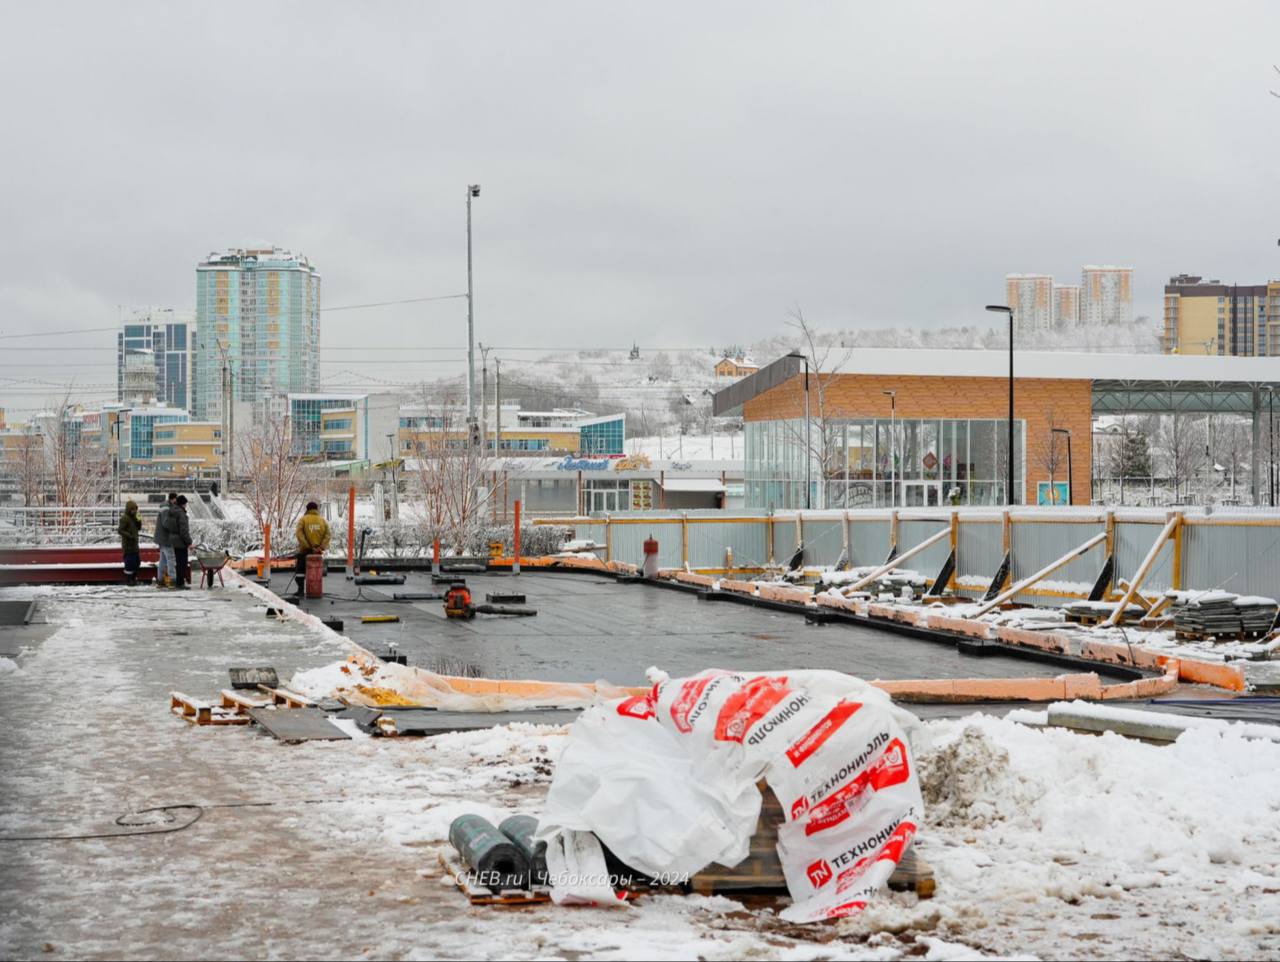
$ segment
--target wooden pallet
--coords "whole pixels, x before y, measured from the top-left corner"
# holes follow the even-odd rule
[[[690,891],[705,895],[742,893],[746,892],[786,894],[787,890],[785,878],[777,853],[778,829],[785,819],[782,806],[764,782],[759,785],[764,797],[756,834],[752,837],[748,857],[732,869],[719,866],[713,866],[691,877],[689,884]],[[908,847],[888,883],[890,888],[899,891],[913,891],[921,899],[932,898],[936,888],[933,870],[913,849]]]
[[[438,855],[438,860],[446,875],[467,898],[472,905],[515,907],[547,903],[550,899],[550,893],[544,889],[525,890],[506,890],[495,893],[487,887],[476,885],[469,880],[467,869],[459,859],[443,851]]]
[[[252,722],[250,718],[226,707],[198,700],[179,692],[171,692],[170,708],[171,712],[189,723],[197,725],[246,725]]]

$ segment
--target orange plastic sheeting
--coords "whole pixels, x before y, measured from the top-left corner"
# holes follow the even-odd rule
[[[1233,691],[1245,691],[1246,685],[1243,670],[1237,667],[1214,663],[1198,661],[1181,658],[1179,662],[1179,680],[1200,684],[1206,684]]]
[[[630,574],[634,575],[640,571],[637,565],[615,560],[608,561],[606,567],[611,571],[618,573]]]

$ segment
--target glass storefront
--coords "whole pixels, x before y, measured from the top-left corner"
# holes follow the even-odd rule
[[[813,421],[809,435],[811,493],[809,502],[813,508],[847,508],[892,506],[997,505],[1004,504],[1008,440],[1008,420],[982,419],[864,419]],[[745,423],[745,492],[747,507],[774,509],[805,507],[805,422],[801,419]],[[1025,475],[1025,421],[1016,420],[1014,441],[1015,499],[1021,502]]]

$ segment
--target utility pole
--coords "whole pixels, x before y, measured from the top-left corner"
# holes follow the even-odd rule
[[[467,293],[468,315],[468,405],[467,413],[469,437],[469,444],[475,445],[476,411],[476,392],[474,355],[475,351],[474,328],[473,264],[472,251],[472,217],[471,213],[472,199],[479,196],[481,187],[477,184],[468,185],[466,197],[467,243]]]
[[[229,388],[229,366],[225,351],[223,350],[221,373],[222,380],[221,389],[221,448],[219,497],[226,497],[229,477],[230,443],[229,414],[230,395]]]
[[[482,343],[479,345],[482,357],[481,417],[481,452],[488,451],[487,439],[488,433],[487,406],[487,357],[491,348],[486,348]]]
[[[494,457],[500,456],[501,450],[501,388],[500,359],[495,358],[495,438]]]

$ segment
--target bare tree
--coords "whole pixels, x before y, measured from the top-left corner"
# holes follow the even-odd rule
[[[24,506],[35,507],[43,501],[43,491],[46,474],[45,443],[44,439],[30,428],[18,438],[13,448],[14,462],[14,474],[23,498]]]
[[[492,458],[469,442],[464,407],[449,396],[440,403],[431,403],[424,394],[424,405],[434,419],[433,428],[418,435],[414,443],[414,464],[405,470],[421,501],[421,522],[426,540],[439,536],[447,549],[456,554],[464,554],[475,542],[486,521],[487,512],[497,492],[499,471]]]
[[[1161,453],[1167,475],[1173,486],[1173,501],[1178,502],[1183,484],[1189,483],[1204,458],[1205,447],[1203,434],[1192,418],[1185,414],[1175,413],[1162,419],[1160,438]]]
[[[1031,452],[1036,462],[1053,481],[1058,480],[1058,470],[1065,467],[1065,443],[1055,430],[1064,427],[1063,422],[1057,417],[1055,409],[1051,405],[1045,413],[1046,423],[1044,432],[1036,438]]]
[[[800,331],[801,343],[799,349],[808,360],[809,382],[800,389],[808,392],[811,429],[807,432],[802,415],[798,424],[794,421],[785,422],[791,442],[806,452],[811,463],[816,463],[817,469],[815,479],[818,483],[816,508],[825,508],[827,481],[843,474],[847,461],[847,454],[840,443],[843,421],[828,415],[827,393],[831,384],[831,376],[847,362],[852,353],[852,347],[845,348],[834,364],[831,359],[836,344],[832,338],[823,338],[796,307],[788,324]]]
[[[269,524],[278,539],[285,537],[288,530],[296,521],[306,500],[309,485],[313,480],[302,456],[293,449],[288,417],[279,419],[265,418],[238,439],[238,468],[248,479],[240,491],[261,531]]]
[[[54,409],[44,440],[45,473],[48,480],[52,503],[60,507],[87,507],[100,504],[106,499],[111,471],[109,456],[96,445],[81,436],[81,423],[77,418],[69,395],[65,395]]]

